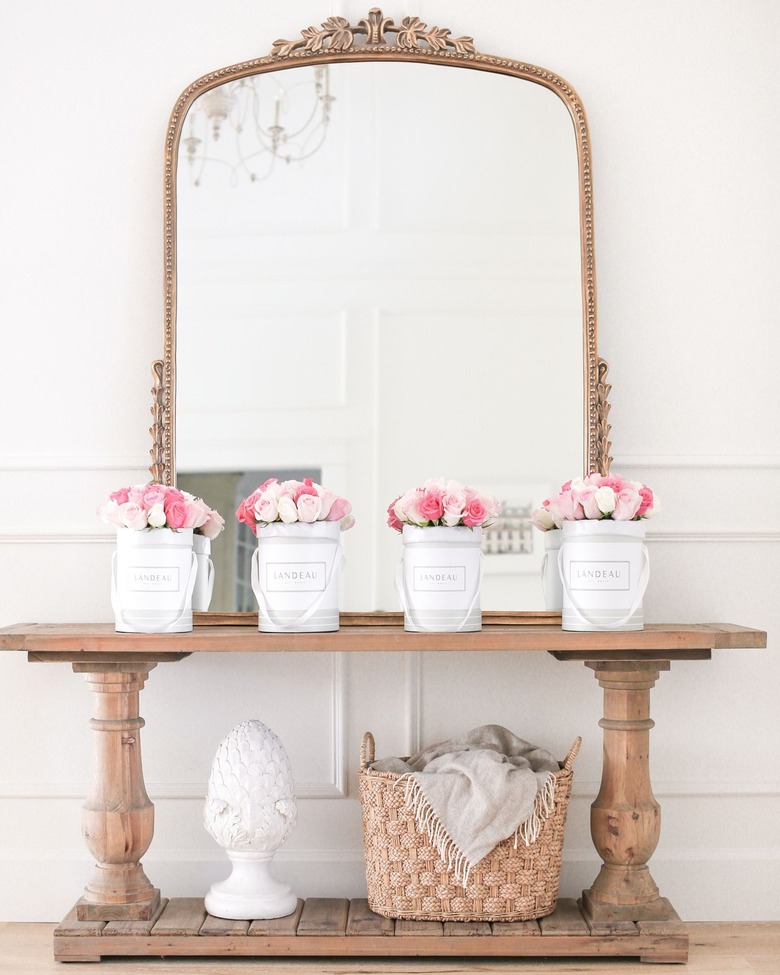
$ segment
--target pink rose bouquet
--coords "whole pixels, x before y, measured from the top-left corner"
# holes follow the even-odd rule
[[[640,482],[628,480],[617,474],[601,475],[593,472],[584,478],[576,478],[563,485],[559,491],[543,501],[541,506],[532,512],[531,520],[535,527],[542,531],[561,528],[564,522],[584,519],[595,520],[608,519],[622,521],[638,520],[651,517],[659,510],[659,503],[650,488]]]
[[[319,521],[339,522],[340,531],[348,530],[354,523],[351,504],[345,499],[329,491],[308,477],[302,481],[292,480],[281,482],[276,478],[270,478],[241,502],[236,512],[237,521],[248,525],[256,536],[258,526],[263,527],[275,522],[291,523],[295,522],[312,523]]]
[[[405,525],[422,527],[435,526],[447,526],[486,527],[494,523],[500,514],[501,504],[496,498],[453,480],[439,478],[426,481],[421,487],[412,488],[395,499],[387,509],[388,518],[387,524],[400,533]]]
[[[209,539],[215,538],[224,528],[224,519],[201,499],[172,487],[152,482],[148,484],[122,488],[111,493],[108,499],[98,510],[98,514],[106,523],[139,531],[156,528],[166,528],[177,530],[190,528]]]

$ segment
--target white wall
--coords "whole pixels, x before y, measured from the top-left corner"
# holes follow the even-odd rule
[[[479,49],[551,67],[576,86],[588,110],[594,151],[600,350],[611,366],[615,468],[647,480],[664,499],[665,513],[652,527],[653,578],[645,609],[650,620],[737,622],[769,630],[769,650],[717,652],[711,662],[676,663],[661,679],[653,697],[652,773],[665,821],[652,873],[685,919],[777,919],[780,900],[780,799],[776,580],[780,574],[780,415],[773,398],[780,359],[780,264],[777,103],[780,12],[771,0],[735,3],[730,0],[495,1],[479,10],[465,0],[405,0],[388,11],[473,34]],[[0,313],[3,369],[0,392],[0,622],[109,620],[106,580],[112,544],[93,512],[108,489],[146,477],[149,363],[161,353],[162,237],[161,148],[169,111],[180,90],[206,70],[267,53],[273,41],[337,11],[355,20],[367,12],[359,3],[141,0],[121,7],[92,0],[15,1],[0,11],[0,90],[4,91]],[[225,867],[200,825],[201,796],[216,742],[234,721],[255,714],[274,726],[288,745],[303,797],[299,826],[278,866],[305,894],[358,892],[361,882],[359,818],[353,789],[359,733],[371,726],[383,751],[402,750],[418,731],[427,740],[472,721],[501,721],[562,753],[577,732],[586,736],[570,812],[562,893],[574,897],[596,872],[586,824],[600,769],[599,692],[589,670],[547,658],[354,656],[347,660],[235,656],[228,666],[207,656],[156,668],[143,695],[145,770],[159,825],[145,866],[167,894],[199,894]],[[90,871],[79,833],[79,807],[88,776],[87,689],[66,665],[29,665],[20,654],[0,658],[0,919],[56,920],[72,905]]]

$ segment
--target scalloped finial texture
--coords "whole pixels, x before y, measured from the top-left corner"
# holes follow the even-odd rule
[[[278,848],[289,836],[296,824],[297,810],[291,766],[283,744],[276,734],[259,720],[247,720],[237,725],[221,742],[212,765],[204,814],[204,826],[218,844],[229,851],[270,852]]]

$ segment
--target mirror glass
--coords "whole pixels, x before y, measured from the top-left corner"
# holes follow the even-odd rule
[[[530,506],[582,469],[584,416],[583,318],[578,155],[572,119],[562,99],[545,87],[508,75],[433,64],[387,61],[295,66],[228,83],[197,98],[183,123],[176,184],[176,481],[201,495],[224,514],[230,528],[213,545],[220,583],[211,610],[256,609],[243,569],[252,538],[238,538],[233,513],[238,502],[269,474],[309,475],[352,501],[357,525],[346,534],[342,610],[398,610],[392,582],[402,543],[385,522],[385,508],[400,492],[441,475],[490,490],[505,502],[505,518],[486,537],[482,609],[521,610],[544,609],[539,572],[543,539],[527,522]]]

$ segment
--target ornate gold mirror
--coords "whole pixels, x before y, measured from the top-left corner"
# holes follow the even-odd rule
[[[490,489],[505,501],[505,519],[486,535],[483,609],[528,610],[543,606],[538,571],[541,544],[529,525],[530,506],[579,471],[608,469],[606,365],[598,358],[590,146],[583,104],[568,83],[542,68],[479,53],[471,39],[407,16],[398,25],[375,8],[355,26],[338,16],[303,31],[300,40],[277,40],[270,56],[221,69],[197,80],[182,93],[170,118],[165,157],[165,358],[156,364],[152,476],[199,493],[226,516],[229,528],[213,548],[221,562],[212,610],[254,609],[241,575],[248,540],[239,538],[232,514],[239,500],[270,474],[311,475],[353,502],[357,526],[344,541],[350,566],[344,581],[344,610],[396,609],[392,578],[398,540],[384,524],[386,505],[404,490],[431,476],[451,477]]]

